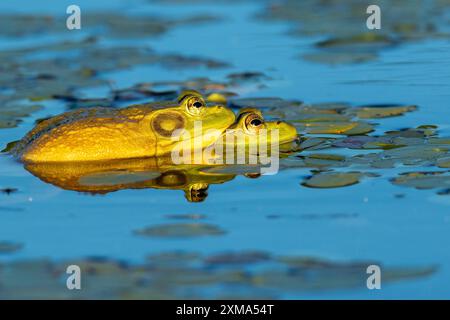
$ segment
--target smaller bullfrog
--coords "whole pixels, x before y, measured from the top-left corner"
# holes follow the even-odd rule
[[[235,115],[230,109],[224,106],[207,106],[203,98],[198,92],[192,91],[182,92],[177,102],[172,103],[168,102],[136,105],[121,109],[98,107],[71,111],[46,120],[40,123],[12,148],[11,152],[24,162],[32,163],[53,162],[65,162],[98,161],[152,157],[157,157],[169,154],[174,147],[183,140],[173,139],[173,135],[184,130],[190,133],[189,139],[201,141],[201,147],[205,147],[215,142],[220,134],[235,122]],[[195,121],[201,121],[203,131],[199,133],[194,130]],[[203,132],[210,132],[209,136],[204,136]]]
[[[244,108],[239,111],[235,122],[220,135],[214,144],[206,148],[203,155],[203,162],[214,164],[254,164],[258,163],[262,164],[267,163],[279,157],[279,152],[292,150],[294,141],[298,141],[297,131],[295,127],[283,121],[266,121],[263,116],[260,110],[253,108]]]
[[[297,139],[297,131],[295,127],[283,121],[266,121],[263,116],[261,110],[254,108],[242,108],[239,112],[234,124],[227,129],[227,134],[233,134],[237,136],[241,133],[243,135],[248,138],[251,137],[260,137],[265,134],[266,142],[269,146],[272,142],[281,145],[291,142]],[[238,146],[243,143],[248,144],[249,139],[235,139],[237,140],[233,143]],[[260,142],[260,139],[255,141]],[[273,138],[276,141],[272,141]]]

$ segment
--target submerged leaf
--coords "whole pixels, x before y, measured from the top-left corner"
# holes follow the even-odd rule
[[[208,236],[219,236],[225,234],[226,232],[217,226],[211,224],[201,223],[180,223],[176,224],[168,224],[156,226],[149,227],[142,229],[136,230],[134,233],[137,235],[152,237],[175,238],[186,238]]]
[[[0,241],[0,254],[7,254],[16,252],[23,248],[23,245],[18,243],[14,243],[5,241]]]

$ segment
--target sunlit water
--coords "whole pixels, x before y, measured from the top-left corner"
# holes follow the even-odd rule
[[[380,290],[354,289],[293,293],[279,293],[280,298],[443,298],[450,295],[450,257],[447,246],[450,239],[450,197],[436,195],[435,190],[418,190],[394,186],[387,180],[410,168],[371,170],[382,174],[381,178],[367,179],[350,187],[331,189],[311,189],[300,186],[303,176],[310,174],[309,169],[293,169],[257,179],[250,179],[240,176],[224,184],[210,186],[208,199],[202,203],[187,203],[181,191],[147,189],[141,190],[124,190],[102,196],[92,196],[59,189],[34,177],[8,156],[0,156],[0,187],[16,187],[20,192],[0,196],[0,239],[24,244],[24,248],[16,253],[0,256],[1,261],[6,261],[46,257],[57,260],[91,256],[103,256],[140,263],[148,254],[177,250],[194,251],[206,254],[226,251],[261,250],[278,255],[315,256],[335,261],[376,260],[387,266],[438,266],[438,271],[431,276],[387,284]],[[251,18],[261,7],[257,4],[175,6],[151,5],[136,1],[137,8],[118,1],[104,1],[108,9],[120,8],[130,12],[149,12],[175,16],[189,12],[212,12],[227,19],[209,25],[177,28],[162,37],[146,39],[145,43],[160,52],[178,52],[205,56],[232,63],[232,68],[215,70],[197,69],[169,70],[158,67],[145,66],[109,74],[119,88],[139,82],[162,80],[180,80],[205,76],[218,81],[232,71],[262,71],[273,77],[267,88],[242,92],[242,96],[271,96],[314,102],[344,101],[354,104],[397,103],[418,104],[419,110],[397,118],[381,119],[375,133],[425,124],[439,125],[440,136],[450,136],[450,125],[448,121],[450,94],[450,42],[438,40],[407,44],[383,52],[377,61],[358,65],[330,66],[309,63],[297,57],[312,44],[313,38],[295,38],[285,34],[290,27],[283,23],[268,24]],[[175,222],[166,217],[174,214],[199,214],[207,216],[203,222],[220,226],[227,234],[220,236],[182,239],[136,237],[131,231],[144,227]],[[46,108],[23,121],[18,128],[0,130],[0,146],[20,138],[34,125],[35,119],[60,113],[65,109],[61,102],[46,103]],[[66,6],[64,2],[43,4],[27,0],[28,5],[19,8],[11,3],[1,3],[0,10],[12,9],[18,12],[45,12],[64,15]],[[0,44],[2,48],[32,44],[36,41],[32,38],[19,40],[1,39]],[[100,2],[78,1],[83,10],[102,9]],[[87,96],[103,92],[101,88],[85,92]],[[343,218],[325,218],[333,214],[349,214]],[[318,219],[304,219],[303,215],[316,215]],[[405,198],[395,198],[398,193],[405,194]]]

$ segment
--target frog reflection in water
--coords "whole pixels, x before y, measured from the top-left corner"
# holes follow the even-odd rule
[[[63,189],[94,194],[104,194],[125,189],[145,189],[150,188],[161,189],[180,190],[184,191],[185,197],[189,202],[202,202],[207,196],[207,190],[210,184],[220,184],[234,179],[236,175],[242,173],[251,178],[259,176],[258,172],[259,168],[255,166],[238,167],[230,169],[223,166],[187,165],[173,165],[171,159],[166,157],[137,159],[102,162],[60,163],[34,163],[24,164],[27,170],[45,182],[50,183]]]
[[[231,132],[241,132],[248,136],[255,136],[264,128],[269,131],[275,129],[279,131],[278,143],[288,145],[298,137],[295,128],[284,122],[265,122],[260,111],[255,109],[242,109],[236,118],[231,110],[223,106],[207,107],[199,93],[190,92],[180,97],[180,106],[172,106],[166,103],[162,104],[160,110],[148,105],[132,106],[121,110],[87,109],[70,112],[42,122],[13,147],[12,152],[23,161],[26,169],[42,180],[64,189],[97,194],[102,194],[124,189],[139,189],[150,188],[183,190],[188,201],[197,202],[202,201],[208,196],[206,192],[210,184],[219,184],[231,180],[238,174],[243,174],[249,177],[259,177],[260,165],[221,165],[208,163],[184,164],[174,164],[170,153],[176,142],[168,135],[180,127],[193,132],[192,122],[201,117],[204,130],[214,128],[213,133],[202,137],[191,135],[190,139],[202,138],[202,147],[213,146],[218,142],[226,144],[230,142],[223,138],[227,129]],[[232,141],[233,146],[237,147],[238,141]],[[96,137],[94,133],[97,129],[100,137]],[[144,145],[147,140],[151,148]],[[140,147],[139,151],[129,150]],[[80,130],[79,137],[76,130]]]

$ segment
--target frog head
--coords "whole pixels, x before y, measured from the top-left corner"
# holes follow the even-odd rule
[[[179,144],[185,142],[189,142],[193,148],[202,149],[214,143],[230,125],[234,123],[235,117],[233,111],[226,107],[221,105],[207,106],[201,94],[195,91],[184,91],[179,97],[177,106],[154,111],[149,117],[150,125],[151,130],[155,136],[156,142],[156,151],[155,156],[168,154]]]
[[[283,121],[266,121],[263,116],[260,110],[253,108],[246,108],[241,109],[234,124],[229,127],[226,134],[240,134],[247,138],[259,138],[253,141],[259,142],[263,141],[270,145],[276,144],[280,145],[292,142],[297,139],[297,131],[295,127]],[[252,140],[246,139],[238,139],[233,142],[238,148],[242,144],[247,144]],[[264,140],[260,139],[265,134]]]

